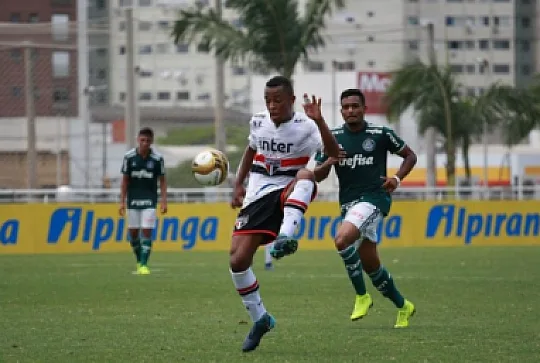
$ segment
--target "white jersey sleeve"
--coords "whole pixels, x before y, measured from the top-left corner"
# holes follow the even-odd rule
[[[307,141],[311,156],[320,151],[323,149],[323,144],[322,139],[319,128],[318,127],[314,121],[310,119],[310,120],[309,124],[311,129],[310,132],[310,136]]]
[[[265,114],[263,113],[257,113],[252,116],[252,117],[250,121],[250,129],[248,137],[248,143],[250,148],[254,150],[257,150],[257,144],[256,131],[261,127]]]

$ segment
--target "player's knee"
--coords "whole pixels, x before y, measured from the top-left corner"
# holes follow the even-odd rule
[[[298,180],[302,179],[309,180],[313,181],[315,184],[315,177],[314,172],[308,169],[301,169],[297,172],[296,177],[297,181]]]
[[[248,269],[250,265],[250,261],[240,248],[231,248],[230,253],[230,268],[232,272],[240,272],[244,271]]]
[[[344,250],[354,243],[355,239],[350,236],[349,236],[345,233],[338,233],[335,238],[334,240],[335,246],[338,251],[340,251]]]

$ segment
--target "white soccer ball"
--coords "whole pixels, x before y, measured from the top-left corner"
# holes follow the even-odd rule
[[[216,186],[222,184],[227,178],[229,170],[229,162],[227,156],[219,150],[211,149],[203,151],[196,155],[192,162],[192,172],[197,182],[205,186]]]

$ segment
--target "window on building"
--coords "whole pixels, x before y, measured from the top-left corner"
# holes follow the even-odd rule
[[[106,79],[107,75],[107,73],[105,69],[101,68],[102,69],[99,69],[97,73],[96,78],[102,80]]]
[[[171,93],[167,91],[162,91],[157,93],[157,99],[160,100],[170,100],[171,98]]]
[[[151,30],[152,26],[152,22],[146,21],[139,21],[138,26],[139,30],[142,31],[147,31]]]
[[[108,50],[105,48],[98,48],[94,51],[96,51],[96,55],[100,57],[106,57],[107,53]]]
[[[180,101],[185,101],[190,99],[190,93],[187,91],[178,91],[176,94],[176,99]]]
[[[452,40],[447,42],[447,48],[449,49],[453,49],[455,50],[464,48],[463,47],[463,41]]]
[[[308,71],[313,72],[320,72],[324,71],[324,62],[320,61],[307,61],[305,65],[305,69]]]
[[[52,32],[53,40],[58,41],[67,41],[69,36],[69,15],[65,14],[52,14],[51,18]]]
[[[140,92],[139,96],[139,100],[144,101],[148,101],[152,100],[152,93],[150,92]]]
[[[465,48],[471,50],[471,49],[475,49],[475,41],[471,40],[468,40],[464,42],[464,44]]]
[[[158,21],[157,24],[160,29],[164,30],[168,30],[169,28],[169,21]]]
[[[102,91],[97,93],[97,103],[100,104],[106,104],[108,99],[107,94],[105,91]]]
[[[22,53],[21,49],[15,48],[13,49],[11,49],[11,58],[16,62],[20,62],[22,59]]]
[[[144,70],[139,70],[138,75],[142,78],[149,78],[153,76],[153,72],[150,70],[146,70],[142,69]]]
[[[419,48],[419,42],[416,40],[409,40],[408,42],[408,46],[409,50],[418,50]]]
[[[104,8],[106,7],[105,0],[95,0],[95,7],[97,10],[101,10],[106,9]]]
[[[375,37],[370,35],[370,36],[367,37],[367,41],[369,42],[373,42],[375,41]]]
[[[177,43],[176,48],[177,53],[188,53],[189,51],[189,44],[178,44]]]
[[[474,74],[476,70],[476,68],[475,64],[467,64],[466,67],[466,72],[469,74]]]
[[[159,43],[155,45],[156,53],[161,54],[165,54],[169,52],[170,45],[167,43]]]
[[[52,72],[54,78],[59,78],[69,77],[70,57],[69,52],[65,51],[52,51]]]
[[[498,74],[509,74],[510,72],[510,66],[507,64],[494,64],[493,67],[493,73]]]
[[[504,40],[496,39],[498,40],[493,40],[492,47],[493,45],[493,49],[501,49],[503,50],[510,49],[510,41],[508,40]]]
[[[522,17],[521,22],[522,29],[523,28],[529,28],[531,25],[531,19],[528,17]]]
[[[526,65],[522,65],[521,69],[522,73],[522,74],[527,76],[531,74],[531,67],[532,66],[524,64]]]
[[[449,26],[454,26],[456,22],[456,18],[453,16],[446,16],[446,25]]]
[[[38,23],[39,21],[39,15],[36,13],[31,13],[30,15],[29,13],[28,22],[31,23]]]
[[[205,43],[199,43],[197,47],[197,51],[201,53],[208,53],[210,51],[209,44]]]
[[[232,74],[236,76],[245,75],[246,73],[246,69],[243,67],[238,66],[234,66],[233,68],[232,66]]]
[[[197,95],[197,100],[202,101],[207,101],[211,100],[211,94],[209,93],[202,93]]]
[[[11,89],[11,93],[12,97],[21,98],[22,96],[22,87],[18,86],[13,86]]]
[[[419,24],[419,20],[417,16],[409,16],[408,19],[408,23],[409,25],[413,25],[415,26]]]
[[[19,13],[11,13],[10,16],[10,22],[15,23],[20,23],[21,21],[21,14]]]
[[[521,50],[524,52],[529,52],[530,50],[530,41],[526,40],[522,40],[521,43]]]
[[[486,16],[481,16],[483,17],[480,17],[481,24],[485,26],[489,26],[490,24],[490,17]]]
[[[374,17],[375,13],[373,11],[369,11],[368,10],[367,15],[369,18]]]
[[[133,1],[131,0],[119,0],[119,6],[122,7],[128,7],[133,5]]]
[[[376,62],[372,60],[369,60],[367,63],[368,67],[373,68],[375,66]]]
[[[152,45],[141,45],[140,44],[138,53],[141,54],[151,54],[152,52]]]
[[[124,92],[120,92],[119,95],[119,100],[120,102],[124,102],[126,98],[126,93]]]
[[[472,97],[476,96],[476,89],[473,87],[468,87],[466,90],[466,94],[468,97]]]
[[[126,52],[126,47],[124,46],[120,46],[119,49],[119,53],[120,55],[124,55]]]
[[[458,74],[459,74],[463,73],[464,69],[464,65],[460,64],[451,64],[450,67],[451,72]]]
[[[479,49],[484,50],[490,49],[489,48],[489,41],[486,39],[481,39],[478,41],[479,45]]]
[[[355,70],[355,63],[352,61],[346,61],[344,62],[334,62],[334,66],[335,70],[340,71],[348,71]]]
[[[152,5],[152,0],[139,0],[139,6],[143,7],[147,7]]]
[[[56,103],[64,103],[69,101],[69,92],[68,88],[64,87],[55,87],[53,91],[53,102]]]

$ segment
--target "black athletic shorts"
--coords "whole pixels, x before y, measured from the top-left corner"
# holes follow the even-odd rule
[[[271,192],[246,206],[245,208],[241,209],[237,217],[234,228],[233,235],[250,234],[261,234],[265,236],[264,243],[268,243],[272,241],[277,237],[283,218],[283,199],[285,187]]]

